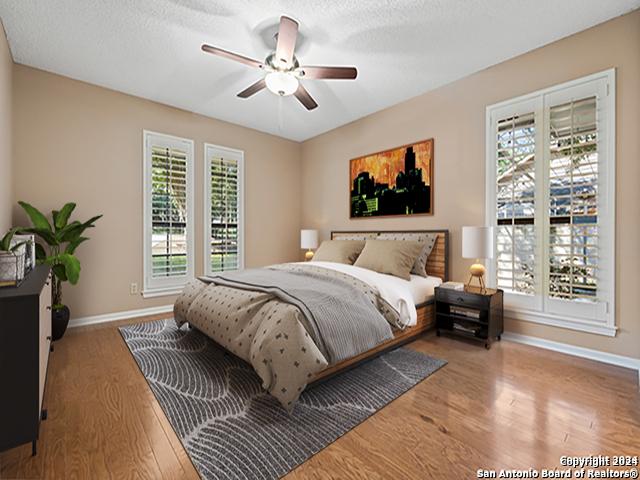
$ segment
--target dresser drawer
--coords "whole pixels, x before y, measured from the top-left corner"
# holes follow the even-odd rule
[[[491,297],[483,295],[472,294],[462,291],[458,291],[450,289],[438,288],[436,291],[436,301],[439,301],[458,306],[481,309],[487,309],[490,303]]]
[[[49,355],[51,328],[51,312],[48,308],[51,303],[51,289],[50,268],[45,265],[38,265],[27,274],[20,285],[0,289],[0,377],[0,452],[28,442],[32,443],[32,453],[34,454],[40,426]]]
[[[38,415],[42,408],[42,404],[50,349],[51,339],[51,276],[49,276],[39,296],[39,404]]]

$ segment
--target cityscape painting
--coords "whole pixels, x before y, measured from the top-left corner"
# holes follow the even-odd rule
[[[433,187],[432,183],[433,171],[433,159],[434,139],[424,141],[353,159],[350,162],[350,218],[382,216],[401,216],[433,213]]]

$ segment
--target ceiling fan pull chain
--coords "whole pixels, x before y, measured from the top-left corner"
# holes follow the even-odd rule
[[[279,95],[278,100],[278,127],[280,132],[284,131],[283,120],[283,97]]]

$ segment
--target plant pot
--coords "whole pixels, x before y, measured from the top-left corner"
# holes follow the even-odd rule
[[[70,309],[66,306],[61,306],[63,307],[52,310],[52,340],[56,341],[62,338],[66,331],[69,322],[70,314]]]

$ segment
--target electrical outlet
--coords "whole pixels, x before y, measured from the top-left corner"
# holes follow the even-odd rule
[[[138,284],[136,283],[131,283],[130,286],[130,294],[133,295],[137,295],[138,293]]]

